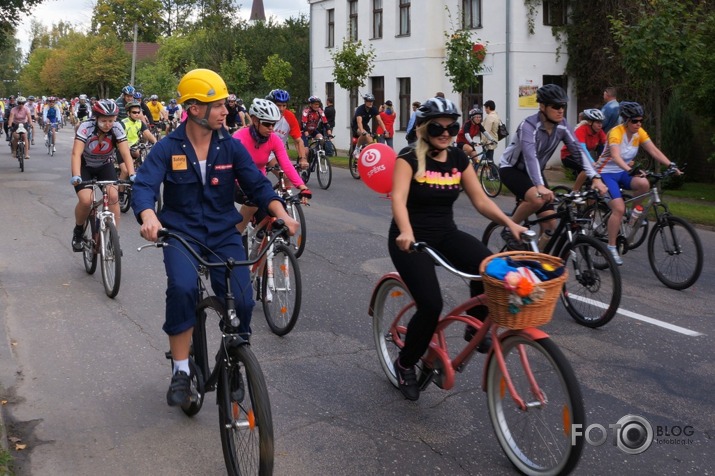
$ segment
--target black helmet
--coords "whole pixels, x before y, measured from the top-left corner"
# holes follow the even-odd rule
[[[363,96],[364,101],[374,101],[375,99],[374,95],[370,93],[365,93]]]
[[[452,101],[439,97],[435,97],[424,102],[416,111],[416,119],[417,125],[419,125],[430,119],[446,117],[456,120],[460,115]]]
[[[541,87],[537,90],[537,103],[547,104],[564,104],[568,102],[568,97],[563,88],[555,84],[548,84]]]
[[[624,120],[628,120],[637,117],[644,117],[644,112],[643,108],[638,102],[631,102],[625,101],[620,103],[620,110],[619,114]]]
[[[468,112],[468,116],[470,120],[474,118],[476,116],[483,116],[482,110],[478,108],[473,108]]]

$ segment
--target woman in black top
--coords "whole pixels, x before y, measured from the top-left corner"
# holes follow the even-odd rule
[[[460,116],[452,102],[443,98],[434,98],[427,101],[418,109],[416,122],[417,142],[414,148],[404,148],[397,157],[393,179],[392,200],[393,220],[390,227],[388,245],[391,258],[416,303],[416,311],[408,325],[405,344],[394,364],[401,390],[406,399],[417,400],[419,393],[414,366],[427,349],[441,314],[443,302],[433,260],[426,254],[410,252],[411,245],[417,241],[425,242],[439,251],[456,267],[465,272],[477,274],[481,261],[491,253],[478,239],[457,229],[453,216],[453,204],[459,196],[461,185],[476,209],[485,216],[508,227],[516,237],[527,229],[514,223],[486,196],[468,159],[460,149],[449,146],[460,129],[456,119]],[[487,310],[483,305],[469,310],[470,315],[485,319]],[[469,293],[473,296],[483,292],[483,283],[471,281]]]

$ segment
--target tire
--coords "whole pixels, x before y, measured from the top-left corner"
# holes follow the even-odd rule
[[[17,157],[19,162],[20,172],[24,172],[25,153],[25,149],[24,144],[20,143],[18,143],[16,151]]]
[[[360,178],[360,174],[358,169],[357,160],[354,156],[354,152],[356,147],[356,145],[352,143],[348,153],[348,162],[349,170],[351,175],[354,179],[359,180]]]
[[[230,365],[222,364],[218,385],[219,424],[223,451],[227,474],[231,476],[246,475],[272,475],[274,463],[274,447],[273,426],[270,401],[265,379],[255,356],[247,344],[228,350],[231,354]],[[243,383],[243,392],[239,389]]]
[[[299,316],[302,298],[302,287],[300,271],[297,260],[289,248],[281,243],[273,246],[273,252],[269,251],[263,269],[261,284],[261,299],[266,320],[272,332],[280,337],[289,333],[295,325]],[[272,267],[272,277],[269,277],[269,266]]]
[[[518,407],[505,385],[505,379],[496,356],[491,357],[487,371],[486,387],[490,419],[499,443],[511,463],[522,473],[544,475],[568,474],[578,464],[584,445],[584,436],[572,437],[573,424],[585,425],[585,413],[579,384],[568,361],[558,347],[548,337],[536,341],[519,334],[509,336],[500,341],[506,368],[517,393],[529,407],[525,411]],[[533,391],[530,377],[534,378],[543,395],[544,403]],[[529,368],[532,372],[528,375],[524,368]]]
[[[95,272],[97,264],[96,241],[98,238],[97,232],[98,228],[98,224],[95,213],[93,211],[85,222],[83,230],[83,239],[85,248],[82,253],[83,255],[83,260],[86,272],[91,275]]]
[[[692,286],[698,279],[702,271],[703,263],[703,250],[701,241],[695,229],[686,221],[679,217],[667,215],[654,225],[648,239],[648,256],[651,267],[657,278],[670,289],[682,290]]]
[[[332,180],[332,166],[328,156],[324,153],[317,156],[316,172],[318,180],[319,185],[321,189],[326,190],[330,187]]]
[[[105,230],[101,234],[101,248],[100,253],[102,277],[105,291],[108,297],[113,298],[117,295],[120,287],[121,279],[121,251],[118,232],[114,224],[108,221]]]
[[[616,263],[605,245],[591,236],[576,235],[574,244],[567,243],[559,255],[564,261],[569,273],[561,295],[561,299],[568,312],[579,324],[593,328],[600,327],[606,324],[615,316],[620,304],[622,289],[620,272]]]
[[[502,183],[499,174],[499,169],[497,165],[492,162],[485,162],[485,164],[481,166],[479,174],[480,183],[486,194],[490,197],[494,197],[498,196],[502,188]]]
[[[486,228],[482,237],[482,243],[488,247],[493,253],[499,253],[507,250],[506,243],[501,236],[501,231],[504,225],[500,225],[495,222],[491,222]]]
[[[294,255],[297,259],[303,254],[306,244],[307,232],[305,216],[301,204],[296,202],[287,203],[287,212],[293,219],[299,222],[300,227],[297,233],[290,237],[290,244]]]
[[[641,217],[642,222],[632,243],[628,243],[628,250],[632,250],[637,248],[641,246],[645,241],[648,235],[649,223],[646,216]],[[626,223],[624,226],[628,234],[630,234],[632,227]],[[623,196],[624,200],[628,200],[632,199],[632,196],[624,193]]]
[[[403,346],[408,324],[412,316],[414,308],[414,302],[408,290],[401,281],[393,278],[388,278],[381,283],[375,293],[373,303],[373,334],[378,357],[381,366],[391,384],[397,388],[398,382],[394,367],[394,362],[397,358],[400,350]]]
[[[131,204],[131,194],[132,192],[130,187],[126,186],[124,192],[119,194],[119,199],[120,211],[125,214],[130,208]]]

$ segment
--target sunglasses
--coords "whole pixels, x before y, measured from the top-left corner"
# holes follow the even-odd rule
[[[260,124],[265,127],[267,128],[271,128],[275,126],[275,122],[267,122],[261,121]]]
[[[547,106],[555,110],[561,110],[565,109],[567,105],[564,103],[560,103],[556,104],[550,104]]]
[[[630,119],[629,122],[635,124],[641,124],[643,122],[643,118],[639,119]]]
[[[438,123],[434,122],[430,122],[427,126],[427,132],[429,136],[434,137],[438,137],[442,135],[446,130],[450,136],[456,136],[459,132],[460,126],[458,122],[454,122],[445,127]]]

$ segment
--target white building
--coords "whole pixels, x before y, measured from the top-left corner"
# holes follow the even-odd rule
[[[440,91],[464,109],[493,99],[498,114],[512,132],[526,116],[536,113],[535,103],[523,97],[520,102],[520,93],[547,83],[556,83],[566,87],[571,100],[568,116],[570,124],[576,121],[575,100],[572,83],[564,75],[567,58],[565,45],[557,56],[558,43],[550,25],[562,25],[565,21],[565,7],[559,8],[553,2],[537,3],[533,18],[533,34],[529,31],[527,0],[309,0],[310,5],[311,93],[323,97],[334,97],[336,112],[335,143],[341,150],[349,147],[351,114],[358,101],[334,82],[332,52],[341,47],[344,38],[360,39],[365,48],[373,47],[376,54],[374,65],[366,84],[358,93],[372,92],[376,98],[376,105],[392,99],[398,113],[394,146],[398,150],[406,144],[405,131],[413,101],[424,101]],[[486,56],[480,84],[475,90],[459,94],[454,92],[444,67],[446,32],[452,32],[464,26],[469,28],[475,41],[486,45]],[[497,155],[504,145],[502,140]]]

